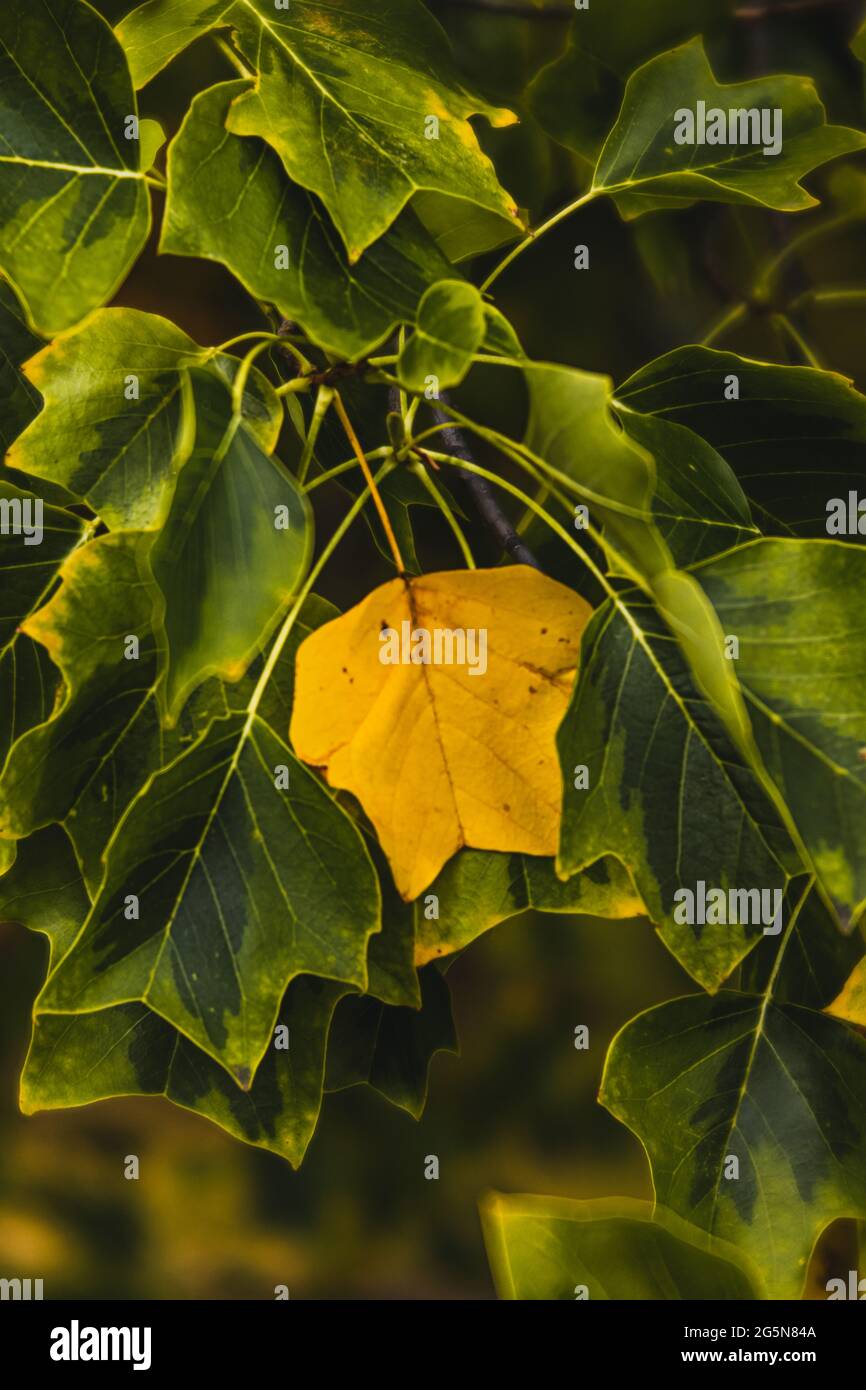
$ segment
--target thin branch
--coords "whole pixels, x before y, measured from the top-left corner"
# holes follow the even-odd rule
[[[500,546],[517,563],[525,564],[537,569],[541,568],[536,558],[500,507],[493,488],[487,479],[466,469],[458,469],[458,475],[472,499],[475,509]],[[475,461],[461,429],[450,422],[442,410],[434,406],[433,413],[441,430],[441,437],[445,452],[474,466]]]

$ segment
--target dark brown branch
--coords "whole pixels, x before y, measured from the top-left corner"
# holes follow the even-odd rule
[[[457,474],[468,493],[479,516],[500,546],[515,562],[540,569],[539,563],[500,507],[493,487],[487,480],[467,470],[456,468]],[[475,462],[462,430],[458,426],[448,423],[448,416],[439,407],[432,407],[437,424],[446,425],[439,433],[445,447],[444,451],[469,463]]]

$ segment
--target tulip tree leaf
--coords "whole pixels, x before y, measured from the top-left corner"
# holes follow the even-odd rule
[[[600,1097],[603,1104],[641,1139],[650,1158],[657,1201],[708,1231],[738,1246],[762,1268],[770,1298],[800,1298],[809,1258],[819,1233],[836,1218],[866,1217],[866,1041],[845,1024],[810,1008],[776,1001],[771,991],[762,995],[725,991],[714,998],[691,996],[662,1004],[637,1017],[615,1038],[606,1062]]]
[[[736,1248],[724,1241],[708,1239],[706,1234],[660,1206],[625,1197],[579,1201],[550,1197],[493,1194],[481,1204],[482,1225],[498,1297],[508,1300],[697,1300],[709,1301],[750,1300],[762,1296],[759,1272]]]
[[[21,1109],[25,1114],[89,1103],[117,1096],[164,1096],[175,1104],[207,1118],[238,1140],[272,1151],[298,1167],[314,1132],[321,1106],[326,1044],[333,1011],[345,987],[330,981],[301,975],[289,985],[277,1019],[288,1031],[288,1049],[278,1050],[272,1041],[249,1089],[241,1089],[226,1071],[157,1014],[138,1002],[73,1015],[38,1012],[21,1082]]]
[[[643,916],[645,909],[624,866],[616,858],[602,858],[589,865],[584,872],[563,881],[555,874],[552,860],[526,855],[463,850],[447,864],[425,895],[415,902],[415,959],[419,965],[460,950],[494,926],[526,910],[599,916],[610,921]],[[431,894],[437,915],[426,913]]]
[[[0,712],[0,767],[14,742],[48,715],[53,703],[57,681],[43,652],[20,627],[49,596],[62,565],[81,540],[84,528],[79,517],[44,503],[41,498],[5,482],[0,482],[0,512],[10,526],[26,523],[31,535],[12,530],[0,539]],[[42,506],[41,522],[36,507]]]
[[[754,542],[699,568],[695,573],[719,615],[725,631],[738,638],[737,672],[751,716],[755,737],[766,766],[783,795],[822,884],[845,924],[859,917],[866,902],[866,764],[861,753],[866,743],[866,644],[863,640],[859,596],[866,584],[866,552],[838,541],[768,539]]]
[[[409,390],[420,391],[424,389],[428,377],[434,375],[443,389],[459,384],[465,375],[485,335],[485,315],[483,299],[475,287],[462,281],[447,280],[429,289],[419,305],[416,326],[400,354],[398,373]]]
[[[255,438],[232,412],[230,394],[214,376],[195,369],[192,374],[196,424],[195,445],[180,471],[169,509],[149,555],[151,569],[162,595],[160,630],[164,632],[166,649],[165,704],[173,723],[189,694],[210,675],[237,680],[267,640],[306,573],[313,543],[310,507],[289,473],[260,448]]]
[[[674,893],[703,881],[707,887],[784,890],[793,854],[778,813],[754,774],[733,746],[716,714],[696,689],[684,659],[653,605],[635,593],[607,603],[593,617],[582,642],[580,676],[557,738],[565,788],[558,868],[565,873],[578,872],[606,853],[618,856],[630,869],[635,885],[664,941],[686,970],[708,990],[715,990],[761,937],[762,925],[677,923]],[[585,787],[575,781],[575,770],[586,768]]]
[[[531,460],[554,469],[554,478],[573,482],[593,525],[601,522],[610,570],[630,576],[651,594],[683,650],[702,694],[709,699],[741,753],[757,771],[746,713],[730,662],[724,659],[723,636],[715,613],[691,575],[674,570],[674,560],[653,507],[663,511],[677,500],[676,470],[668,462],[666,491],[658,492],[656,459],[619,427],[612,414],[612,385],[607,377],[549,364],[528,363],[523,368],[530,395],[530,409],[523,450]],[[678,519],[676,510],[666,517],[666,530]]]
[[[106,21],[91,7],[76,0],[4,0],[0,20],[0,267],[20,293],[33,328],[47,336],[70,328],[113,295],[143,247],[150,227],[150,206],[141,159],[141,140],[127,138],[128,118],[136,114],[135,97],[123,52]]]
[[[0,921],[20,923],[30,929],[45,934],[49,940],[51,965],[56,965],[71,945],[88,913],[90,902],[70,840],[62,828],[54,825],[38,832],[20,844],[14,865],[0,880]]]
[[[728,85],[717,84],[699,37],[649,61],[629,78],[619,116],[601,152],[593,179],[593,190],[612,194],[622,215],[628,219],[661,207],[685,206],[698,199],[755,205],[796,212],[814,206],[817,202],[798,181],[817,166],[866,145],[866,135],[859,131],[825,124],[825,112],[811,81],[804,77],[774,76]],[[721,112],[779,111],[780,144],[776,153],[763,153],[772,146],[762,136],[758,144],[749,133],[730,132],[738,143],[697,143],[697,128],[691,142],[678,143],[679,111],[697,112],[698,101]]]
[[[605,5],[588,6],[572,18],[567,50],[539,73],[529,88],[528,97],[533,114],[551,137],[594,162],[618,113],[627,77],[643,63],[661,51],[697,33],[703,33],[729,15],[731,0],[693,0],[685,8],[675,0],[655,0],[650,6],[643,0],[618,0],[615,23],[611,22],[611,10]]]
[[[491,211],[520,228],[515,203],[499,184],[490,160],[483,154],[468,118],[478,112],[497,125],[512,124],[514,116],[468,94],[462,87],[442,29],[419,0],[388,0],[373,11],[361,0],[349,0],[339,7],[307,0],[286,11],[276,10],[270,0],[246,0],[218,5],[202,0],[177,7],[162,0],[151,0],[127,17],[118,32],[140,86],[199,32],[220,24],[231,24],[240,52],[257,74],[255,88],[237,97],[226,122],[233,134],[263,138],[277,151],[290,178],[323,199],[353,262],[388,229],[416,191],[433,190]]]
[[[828,501],[835,497],[847,501],[849,489],[866,492],[866,399],[844,378],[832,372],[760,362],[696,345],[674,350],[642,368],[617,390],[616,399],[628,408],[623,420],[633,420],[636,411],[655,421],[674,422],[708,442],[729,465],[751,503],[756,520],[765,534],[827,536]],[[726,386],[732,376],[738,380],[739,399],[725,399]]]
[[[356,795],[374,826],[401,897],[410,902],[431,883],[446,861],[464,845],[552,854],[557,837],[559,792],[553,737],[567,702],[581,631],[589,615],[588,605],[576,594],[524,565],[490,570],[450,571],[413,580],[401,577],[378,587],[354,608],[312,635],[299,649],[296,696],[290,735],[298,756],[326,773],[330,785]],[[386,662],[383,635],[392,644],[406,641],[414,625],[430,634],[463,632],[464,652],[454,647],[450,662],[405,662],[394,649]],[[473,629],[474,654],[465,635]]]
[[[275,304],[285,317],[302,325],[316,344],[350,359],[365,355],[401,321],[413,322],[419,298],[431,283],[454,273],[410,208],[401,214],[386,235],[371,246],[354,266],[349,265],[345,251],[320,202],[303,188],[289,181],[276,154],[261,140],[232,135],[223,128],[232,100],[249,87],[247,82],[235,81],[214,86],[196,97],[167,157],[169,190],[160,246],[162,252],[207,258],[225,263],[256,298]]]
[[[148,536],[112,532],[75,551],[61,571],[62,583],[50,601],[25,621],[21,635],[63,678],[63,699],[41,711],[42,718],[14,745],[0,783],[0,834],[21,839],[56,820],[64,823],[77,850],[88,885],[94,890],[102,876],[101,854],[122,813],[152,772],[189,742],[193,729],[184,725],[169,735],[161,728],[156,693],[159,677],[158,648],[151,629],[153,598],[144,573]]]
[[[430,1064],[434,1055],[441,1051],[455,1053],[459,1051],[452,1013],[449,986],[440,971],[431,966],[420,972],[421,996],[419,1008],[396,1007],[367,996],[348,996],[338,1006],[329,1040],[325,1088],[331,1092],[359,1084],[369,1084],[395,1105],[419,1119],[426,1105]]]
[[[42,345],[41,341],[26,325],[17,298],[9,285],[0,280],[0,447],[5,451],[38,413],[40,406],[40,395],[20,370],[22,363],[34,355]]]
[[[619,414],[627,436],[653,456],[656,468],[656,485],[651,504],[654,521],[678,565],[685,567],[756,538],[761,534],[752,520],[749,503],[735,474],[719,453],[700,436],[671,420],[620,409]]]
[[[46,1012],[82,1012],[137,1000],[147,1004],[247,1086],[264,1055],[285,986],[299,973],[317,974],[366,989],[368,937],[380,927],[378,883],[362,840],[349,819],[251,707],[249,711],[214,720],[201,738],[149,782],[118,825],[106,852],[106,875],[80,937],[45,986],[37,1007]],[[279,770],[288,771],[288,790]]]
[[[804,894],[804,879],[793,879],[789,889],[794,910],[783,956],[778,960],[778,938],[766,936],[744,963],[740,974],[740,986],[746,992],[759,993],[767,989],[772,977],[773,998],[778,1002],[798,1004],[813,1009],[835,1012],[830,1003],[840,992],[864,954],[864,943],[859,931],[842,932],[836,917],[813,886]]]
[[[139,89],[152,80],[174,57],[211,28],[227,22],[224,18],[232,0],[153,0],[131,11],[115,28],[115,33],[126,55],[135,89]]]
[[[10,465],[62,485],[87,502],[108,526],[136,530],[156,528],[161,524],[173,490],[178,469],[194,442],[194,412],[189,403],[189,369],[197,365],[228,385],[233,379],[238,360],[199,346],[172,323],[159,316],[132,309],[114,308],[97,311],[80,330],[49,345],[26,363],[27,379],[44,394],[43,410],[15,443],[6,458]],[[244,397],[245,420],[266,453],[274,448],[283,416],[267,379],[252,371]]]

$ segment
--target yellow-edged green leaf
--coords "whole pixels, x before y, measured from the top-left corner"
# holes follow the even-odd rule
[[[113,532],[72,553],[61,572],[62,583],[50,601],[28,618],[17,640],[28,642],[49,670],[52,695],[58,668],[63,680],[62,697],[42,708],[37,702],[38,717],[13,747],[0,782],[0,834],[21,839],[54,821],[63,821],[73,841],[88,885],[94,892],[102,875],[101,854],[122,813],[151,773],[188,743],[196,727],[194,718],[168,735],[161,727],[156,695],[159,678],[158,648],[150,626],[153,602],[144,567],[150,537]]]
[[[816,1237],[835,1219],[866,1217],[866,1041],[845,1024],[797,1001],[797,974],[789,975],[784,993],[775,993],[780,971],[774,969],[762,994],[726,991],[713,998],[690,996],[659,1005],[633,1020],[616,1036],[607,1058],[600,1096],[603,1105],[639,1136],[649,1156],[657,1200],[710,1233],[733,1243],[762,1269],[770,1298],[800,1298]],[[837,929],[825,912],[809,928],[833,932]],[[777,949],[784,954],[795,929],[796,913]]]
[[[684,206],[701,198],[723,202],[749,204],[796,212],[814,206],[817,201],[801,186],[800,179],[821,164],[866,145],[866,134],[848,128],[827,125],[823,106],[810,79],[798,76],[772,76],[724,86],[716,81],[699,37],[649,61],[629,78],[619,116],[601,151],[592,184],[595,191],[612,193],[623,216],[630,218],[660,207]],[[703,103],[709,120],[711,111],[722,111],[725,122],[724,143],[700,143],[701,125],[698,103]],[[688,136],[683,112],[691,112],[694,122],[692,142],[679,142],[678,136]],[[760,113],[767,112],[773,122],[760,133]],[[748,112],[757,113],[757,127]]]
[[[19,291],[33,327],[48,337],[72,326],[113,295],[144,245],[150,225],[150,204],[144,176],[141,139],[127,137],[130,117],[136,117],[135,97],[124,55],[106,21],[83,0],[4,0],[0,20],[0,267]]]
[[[79,331],[59,339],[32,357],[26,365],[26,377],[44,396],[43,410],[15,442],[6,459],[11,466],[61,485],[86,501],[108,526],[136,530],[157,528],[164,518],[179,468],[194,443],[194,413],[189,398],[189,368],[199,366],[229,384],[238,366],[237,359],[202,348],[167,319],[143,311],[119,308],[96,311]],[[253,370],[244,395],[245,422],[267,454],[273,450],[283,415],[267,379]]]
[[[665,943],[688,972],[708,990],[715,990],[760,938],[763,926],[723,922],[693,925],[677,922],[675,892],[704,882],[707,887],[784,890],[789,872],[800,868],[777,811],[692,678],[687,663],[657,611],[647,599],[635,593],[618,595],[595,614],[583,639],[580,676],[557,737],[564,784],[562,829],[558,866],[563,873],[579,872],[603,855],[615,855],[628,866],[637,889]]]
[[[714,606],[726,633],[738,639],[737,671],[760,752],[793,817],[822,885],[845,923],[859,917],[866,902],[866,760],[866,654],[859,598],[866,583],[866,551],[837,541],[766,539],[750,544],[695,569],[695,575]]]
[[[191,375],[196,426],[195,447],[181,468],[166,517],[149,553],[149,564],[161,594],[157,627],[166,647],[165,706],[173,724],[188,697],[211,674],[236,681],[266,642],[304,577],[313,547],[312,518],[308,502],[289,473],[261,449],[255,437],[233,413],[230,393],[214,375],[194,368]]]
[[[39,831],[20,844],[14,865],[0,880],[0,922],[17,922],[48,937],[51,965],[55,965],[68,950],[88,913],[90,902],[70,840],[62,827],[55,825]]]
[[[21,1080],[20,1103],[24,1114],[85,1104],[118,1096],[161,1096],[212,1121],[235,1138],[270,1151],[299,1166],[314,1131],[320,1113],[327,1037],[334,1008],[345,988],[334,982],[303,976],[291,982],[277,1018],[288,1031],[288,1049],[277,1049],[272,1042],[249,1088],[243,1091],[219,1065],[159,1016],[138,1002],[71,1016],[37,1011],[32,1041]]]
[[[335,1091],[359,1084],[369,1084],[395,1105],[419,1119],[426,1105],[430,1063],[439,1051],[454,1053],[459,1051],[451,1007],[450,992],[444,976],[434,966],[420,971],[421,993],[418,1008],[396,1007],[367,996],[345,997],[338,1006],[329,1038],[325,1090]]]
[[[762,1295],[759,1271],[732,1245],[712,1238],[659,1205],[622,1197],[579,1201],[553,1197],[493,1194],[480,1204],[486,1246],[499,1298],[509,1300],[651,1300],[718,1301],[755,1299]]]
[[[431,283],[454,273],[410,208],[403,212],[385,236],[372,245],[354,266],[349,265],[344,248],[319,199],[288,179],[277,155],[262,141],[227,133],[224,124],[232,101],[250,87],[246,81],[219,84],[196,97],[168,154],[169,188],[161,240],[161,251],[216,260],[226,264],[256,298],[275,304],[285,317],[302,325],[315,343],[348,359],[365,355],[401,321],[414,322],[417,302]]]
[[[321,197],[354,261],[387,230],[416,191],[432,190],[478,205],[519,227],[515,204],[498,182],[490,160],[483,154],[468,118],[481,113],[496,125],[511,124],[513,115],[467,93],[461,85],[444,33],[420,0],[387,0],[373,11],[361,0],[345,0],[339,8],[314,0],[298,0],[289,11],[276,10],[270,0],[243,0],[218,6],[206,0],[187,0],[179,7],[164,0],[150,0],[126,18],[117,30],[139,86],[197,34],[219,24],[231,24],[240,51],[256,74],[255,89],[236,98],[226,124],[234,134],[261,137],[277,151],[291,179]]]
[[[9,531],[0,538],[0,768],[16,740],[51,714],[58,679],[42,649],[21,627],[49,596],[65,560],[79,545],[84,529],[83,522],[73,514],[46,504],[41,496],[0,481],[0,513]],[[15,533],[15,526],[27,528]]]
[[[314,973],[366,988],[367,939],[379,926],[379,895],[375,874],[357,830],[250,704],[249,710],[215,720],[197,742],[151,780],[121,820],[106,852],[106,876],[79,941],[47,983],[39,1006],[43,1011],[76,1012],[137,1000],[148,1004],[247,1085],[261,1059],[285,986],[299,973]]]
[[[444,389],[460,383],[468,370],[485,334],[485,307],[480,294],[475,287],[463,281],[447,280],[428,289],[419,306],[415,328],[401,352],[398,365],[398,374],[409,390],[422,391],[430,377],[435,377],[439,387]]]
[[[594,162],[620,108],[626,79],[636,68],[656,54],[697,33],[705,33],[730,15],[730,0],[692,0],[685,6],[678,0],[617,0],[615,13],[609,4],[597,3],[579,11],[571,21],[567,50],[540,72],[529,88],[528,97],[532,112],[547,133],[562,144]]]
[[[415,961],[420,965],[463,949],[489,929],[526,909],[555,913],[574,913],[618,920],[644,915],[645,909],[623,864],[615,858],[601,858],[564,882],[556,876],[552,860],[526,855],[463,850],[447,864],[428,891],[414,903],[415,929]]]
[[[811,368],[764,363],[697,345],[676,349],[637,371],[615,394],[626,409],[622,416],[628,429],[639,414],[656,424],[678,424],[709,443],[726,461],[752,505],[756,519],[765,533],[826,537],[829,499],[848,499],[849,489],[866,494],[866,400],[845,377]],[[732,376],[737,379],[739,399],[725,398]]]

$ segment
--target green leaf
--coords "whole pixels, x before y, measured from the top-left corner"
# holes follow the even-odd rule
[[[441,252],[453,266],[469,258],[500,247],[520,235],[520,228],[498,215],[471,203],[458,203],[447,195],[424,191],[416,193],[411,206]]]
[[[348,0],[338,8],[314,1],[288,12],[275,11],[271,0],[248,0],[220,5],[203,0],[178,6],[165,0],[151,0],[125,19],[118,30],[139,87],[196,35],[220,23],[231,23],[240,53],[257,74],[255,89],[237,98],[228,116],[228,129],[238,135],[262,137],[277,151],[290,178],[319,196],[330,213],[353,261],[386,231],[416,191],[433,190],[478,205],[520,227],[515,204],[499,184],[467,118],[481,113],[496,125],[511,124],[514,116],[468,94],[462,87],[443,31],[419,0],[392,0],[372,14],[362,0]]]
[[[233,0],[153,0],[131,11],[115,27],[115,34],[126,55],[135,88],[139,89],[150,81],[177,55],[203,34],[225,22],[224,18]]]
[[[230,394],[215,376],[196,369],[191,372],[196,423],[195,447],[181,469],[167,515],[150,552],[150,566],[162,596],[156,628],[164,634],[166,651],[165,702],[170,721],[174,724],[189,694],[211,674],[236,681],[270,636],[307,571],[313,544],[311,509],[290,474],[264,452],[233,410]]]
[[[589,160],[595,161],[620,107],[627,78],[634,70],[656,54],[697,33],[703,33],[729,17],[731,0],[693,0],[685,7],[676,0],[619,0],[614,19],[608,6],[595,4],[573,16],[566,52],[540,71],[527,92],[532,113],[550,136]]]
[[[622,215],[628,219],[659,207],[686,206],[697,199],[758,205],[785,211],[800,211],[818,203],[798,182],[807,173],[830,160],[866,145],[863,132],[825,124],[825,111],[809,78],[778,75],[730,85],[717,84],[699,38],[647,62],[628,81],[620,115],[600,154],[593,180],[593,190],[612,194]],[[681,129],[678,112],[696,112],[698,102],[704,102],[707,110],[780,112],[781,146],[776,154],[764,154],[766,143],[707,144],[695,142],[678,144],[676,134]]]
[[[62,583],[53,598],[27,620],[17,640],[29,643],[49,671],[46,687],[53,698],[36,704],[37,717],[14,745],[0,783],[0,834],[21,839],[56,820],[64,822],[74,844],[90,889],[95,891],[102,875],[102,852],[124,810],[153,771],[187,745],[195,730],[191,722],[168,735],[161,729],[156,694],[159,677],[158,650],[151,628],[152,596],[143,571],[150,537],[113,532],[72,553],[61,572]],[[58,667],[63,679],[63,699],[53,701]],[[129,638],[138,641],[138,656],[126,655],[134,650]]]
[[[14,865],[0,880],[0,921],[20,923],[30,929],[45,934],[49,939],[51,967],[56,965],[70,947],[88,913],[90,902],[70,840],[61,826],[51,826],[33,835],[19,845]]]
[[[50,714],[57,686],[56,675],[42,650],[21,627],[49,596],[65,559],[77,548],[85,527],[78,517],[44,503],[42,497],[0,481],[0,509],[10,526],[27,522],[31,535],[11,530],[0,541],[0,713],[0,768],[16,740]],[[38,508],[43,509],[40,523]],[[41,528],[41,539],[35,543]]]
[[[843,376],[810,368],[769,364],[696,345],[674,350],[637,371],[616,393],[617,402],[656,421],[675,422],[707,441],[725,459],[751,502],[762,530],[778,535],[827,536],[827,502],[834,497],[846,499],[849,489],[866,491],[866,400]],[[725,399],[726,382],[733,375],[739,382],[739,400]]]
[[[424,896],[415,902],[415,957],[418,965],[463,949],[489,929],[527,909],[555,913],[574,913],[616,920],[642,916],[646,911],[624,866],[615,858],[601,858],[565,882],[554,873],[553,861],[532,856],[463,849],[450,860]],[[434,894],[437,915],[428,915],[427,908]]]
[[[43,411],[13,445],[7,460],[11,466],[60,484],[88,502],[108,526],[138,531],[160,526],[174,488],[177,471],[194,444],[194,415],[189,402],[189,367],[200,366],[227,383],[233,379],[238,360],[201,347],[168,320],[139,310],[118,308],[97,311],[79,331],[47,346],[27,363],[27,377],[44,395]],[[267,379],[252,371],[244,400],[245,418],[267,454],[274,448],[283,415]]]
[[[817,1010],[823,1009],[835,999],[864,954],[864,941],[859,931],[845,933],[840,930],[836,917],[824,903],[816,890],[811,888],[801,903],[807,883],[801,878],[793,880],[788,890],[795,909],[784,953],[779,961],[778,938],[765,937],[743,964],[740,977],[740,988],[751,993],[763,993],[772,982],[773,997],[777,1002],[798,1004]]]
[[[482,1226],[498,1296],[507,1300],[704,1300],[709,1301],[750,1300],[761,1296],[759,1271],[728,1243],[713,1239],[658,1205],[629,1198],[605,1198],[581,1202],[561,1198],[493,1194],[481,1204]]]
[[[523,366],[531,401],[524,448],[532,460],[547,462],[560,477],[576,484],[584,506],[589,505],[591,522],[601,522],[609,566],[615,573],[628,575],[651,594],[686,655],[701,692],[710,700],[743,755],[755,766],[748,720],[730,663],[724,659],[723,636],[713,610],[691,576],[674,570],[674,560],[652,510],[657,489],[657,472],[654,458],[630,439],[613,418],[611,384],[609,378],[550,364],[531,363]]]
[[[333,1011],[345,988],[332,982],[301,975],[288,987],[277,1021],[288,1029],[288,1051],[270,1046],[248,1090],[241,1090],[222,1068],[156,1014],[137,1002],[72,1016],[38,1011],[30,1048],[21,1081],[20,1105],[24,1114],[84,1104],[117,1096],[164,1096],[177,1105],[206,1117],[235,1138],[278,1154],[298,1167],[315,1129],[321,1106],[326,1044]]]
[[[430,288],[419,305],[415,330],[403,347],[398,364],[398,375],[410,391],[423,391],[431,375],[437,379],[439,388],[446,389],[461,383],[485,335],[485,309],[480,293],[474,286],[462,281],[446,280]]]
[[[580,676],[557,738],[565,788],[558,871],[577,873],[602,855],[615,855],[628,865],[638,891],[665,944],[695,980],[714,991],[760,938],[762,927],[745,924],[679,924],[675,919],[675,891],[703,882],[714,887],[785,889],[788,872],[800,869],[776,809],[690,676],[686,662],[657,611],[646,599],[633,592],[606,604],[595,613],[582,639]],[[575,770],[586,767],[587,788],[576,786]]]
[[[139,137],[141,145],[141,169],[146,172],[153,168],[157,155],[165,143],[166,137],[162,127],[158,121],[151,119],[141,119],[139,127]]]
[[[393,1104],[419,1119],[426,1105],[430,1065],[436,1053],[441,1051],[457,1054],[459,1050],[451,1008],[450,992],[444,976],[434,966],[420,971],[421,991],[420,1009],[385,1005],[375,998],[352,996],[344,998],[337,1009],[329,1039],[325,1090],[336,1091],[358,1084],[369,1084]]]
[[[18,301],[11,287],[0,279],[0,447],[5,452],[17,437],[38,413],[40,406],[40,395],[20,370],[22,363],[35,354],[42,344],[39,338],[27,327]]]
[[[632,1021],[617,1036],[607,1057],[600,1101],[641,1139],[650,1158],[657,1201],[712,1233],[735,1244],[764,1270],[770,1298],[800,1298],[809,1258],[819,1233],[836,1218],[864,1218],[866,1209],[866,1042],[849,1027],[815,1010],[776,1000],[772,978],[764,995],[726,991],[713,999],[694,995],[657,1006]]]
[[[263,1057],[285,987],[298,974],[311,973],[367,988],[367,938],[380,927],[377,879],[358,832],[321,785],[252,709],[214,721],[198,742],[153,777],[122,819],[107,848],[105,877],[81,936],[44,988],[37,1007],[42,1011],[75,1013],[136,1000],[146,1003],[216,1060],[246,1087]],[[289,789],[278,787],[280,767],[289,770]]]
[[[418,301],[432,282],[455,273],[410,209],[403,212],[388,232],[352,267],[321,203],[305,189],[289,181],[276,154],[262,140],[231,135],[224,126],[232,101],[250,86],[242,80],[217,85],[196,97],[168,154],[168,195],[160,246],[162,252],[207,258],[226,264],[254,297],[275,304],[285,317],[302,325],[315,344],[346,358],[362,357],[383,340],[400,321],[413,322]],[[288,266],[278,269],[278,248],[285,248]]]
[[[653,456],[656,468],[656,484],[651,505],[654,519],[676,563],[684,567],[761,536],[753,522],[748,501],[735,474],[719,453],[698,435],[669,419],[620,408],[618,412],[627,436]]]
[[[150,227],[150,205],[141,162],[141,141],[126,139],[127,118],[136,114],[135,96],[122,50],[102,16],[80,0],[5,0],[0,17],[0,188],[0,266],[19,292],[33,327],[47,337],[69,328],[113,295],[143,247]]]
[[[866,902],[866,763],[861,752],[866,744],[866,649],[863,639],[859,597],[866,585],[866,552],[843,542],[771,539],[751,543],[694,571],[727,632],[739,639],[737,670],[763,761],[784,797],[822,884],[845,924],[859,917]]]
[[[651,579],[672,565],[670,555],[653,522],[651,507],[657,479],[653,457],[624,433],[611,413],[612,383],[607,377],[553,364],[533,363],[523,366],[530,397],[530,411],[524,443],[529,455],[545,462],[576,483],[593,516],[603,524],[611,544],[636,575]]]

